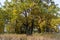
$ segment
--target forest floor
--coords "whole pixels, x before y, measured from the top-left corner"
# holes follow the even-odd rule
[[[0,40],[60,40],[60,34],[54,34],[56,33],[52,34],[37,34],[39,33],[31,35],[19,34],[0,34]]]

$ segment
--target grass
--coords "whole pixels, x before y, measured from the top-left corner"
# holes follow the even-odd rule
[[[60,40],[60,34],[52,33],[54,34],[47,33],[41,34],[43,33],[39,34],[38,33],[31,35],[19,34],[0,34],[0,40]]]

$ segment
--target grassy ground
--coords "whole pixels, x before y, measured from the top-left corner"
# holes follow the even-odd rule
[[[35,34],[31,35],[19,34],[0,34],[0,40],[60,40],[60,34],[50,34],[44,33],[46,34]]]

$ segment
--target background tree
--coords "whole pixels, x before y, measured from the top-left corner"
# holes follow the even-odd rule
[[[60,10],[57,6],[52,0],[11,0],[11,2],[10,2],[7,0],[5,1],[5,5],[1,7],[1,9],[0,9],[1,11],[0,12],[1,13],[1,18],[2,19],[0,23],[1,23],[1,25],[5,26],[3,28],[6,28],[7,32],[10,33],[11,32],[11,33],[26,33],[26,34],[32,34],[33,33],[34,29],[38,29],[34,31],[38,31],[38,32],[50,32],[52,28],[54,28],[54,26],[52,25],[59,24],[58,22],[60,22],[59,20],[60,18],[58,17],[58,15],[59,14],[58,12]],[[3,22],[1,23],[1,22]],[[2,14],[3,13],[3,14]],[[56,20],[57,20],[57,21]],[[56,22],[56,23],[55,23]],[[3,23],[3,24],[2,23]]]

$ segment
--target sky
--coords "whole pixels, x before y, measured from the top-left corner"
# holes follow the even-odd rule
[[[60,0],[54,0],[55,4],[58,4],[58,7],[60,7]]]
[[[3,6],[4,5],[4,1],[6,0],[0,0],[0,2]],[[10,1],[11,0],[9,0],[9,1]]]
[[[60,7],[60,0],[54,0],[55,4],[58,4],[58,7]],[[0,0],[0,2],[3,6],[4,5],[4,1],[6,0]],[[9,1],[10,1],[11,0],[9,0]]]

